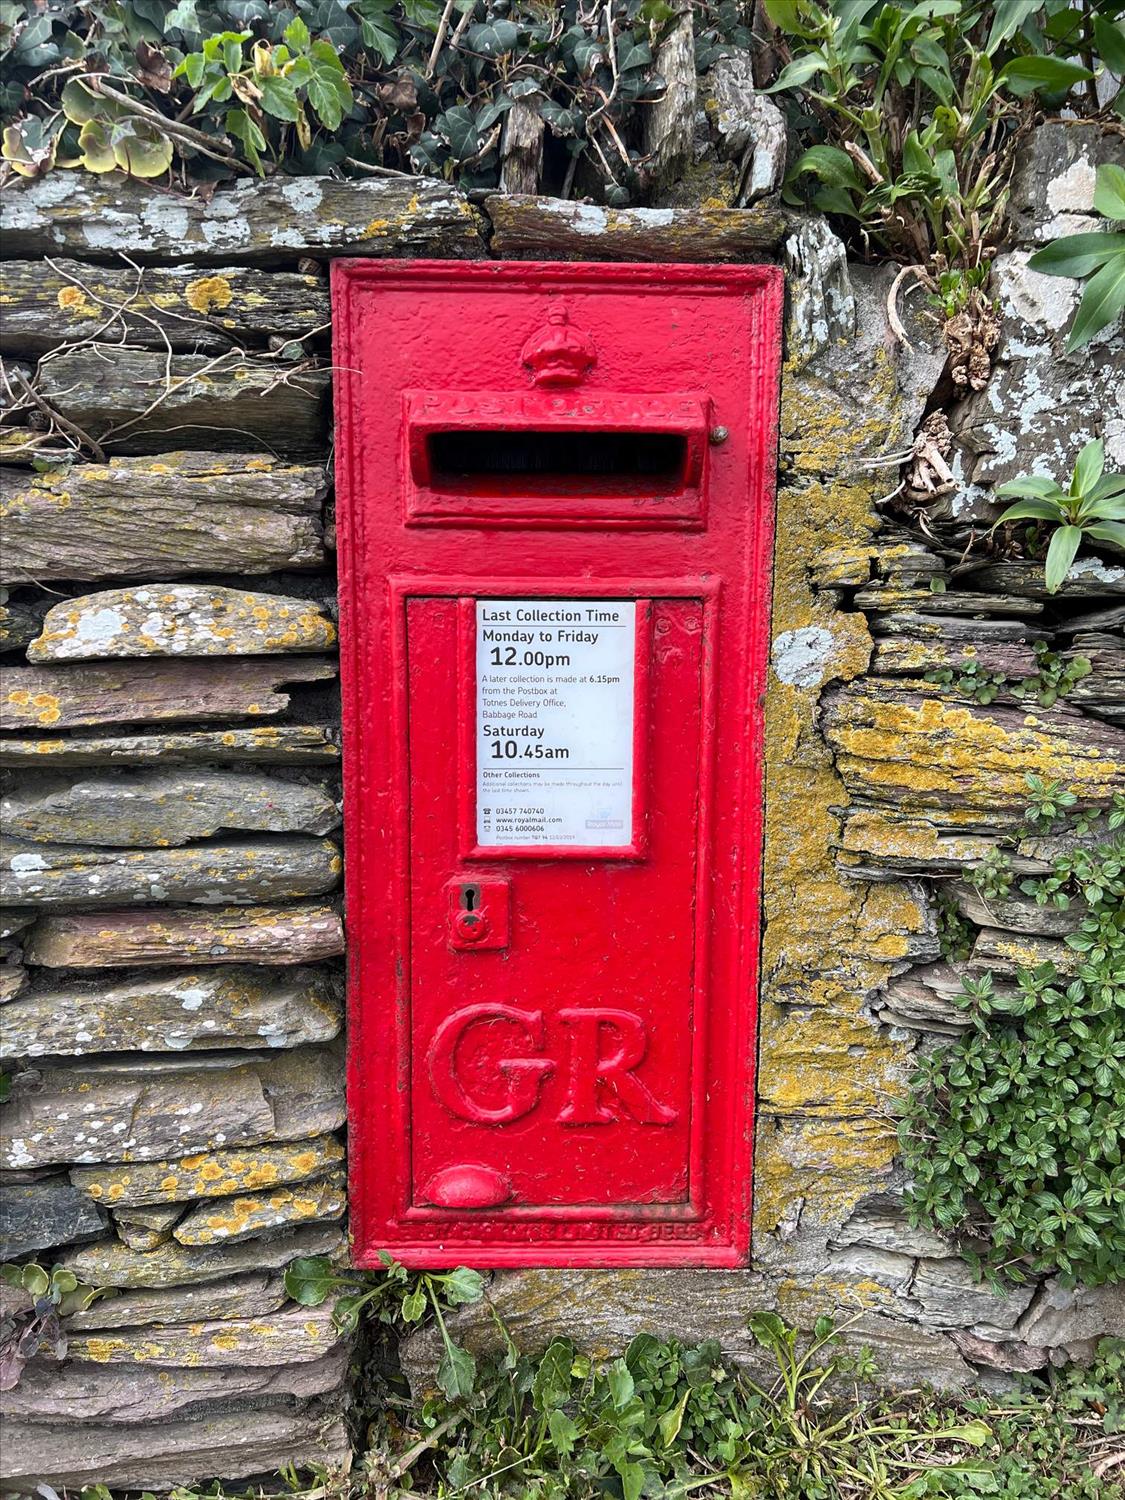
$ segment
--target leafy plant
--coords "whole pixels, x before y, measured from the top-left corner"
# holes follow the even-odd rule
[[[920,1062],[900,1126],[901,1150],[914,1180],[907,1197],[912,1219],[963,1232],[984,1245],[982,1269],[1020,1280],[1030,1271],[1058,1271],[1066,1280],[1097,1284],[1125,1280],[1125,837],[1120,834],[1125,815],[1114,806],[1100,843],[1059,856],[1048,876],[1025,880],[1021,888],[1037,900],[1081,912],[1076,928],[1064,940],[1073,953],[1073,975],[1062,976],[1052,962],[1017,970],[1015,989],[996,990],[991,974],[966,979],[958,1002],[971,1023],[966,1035]],[[1025,827],[1053,826],[1074,804],[1074,796],[1039,778],[1029,778],[1034,799],[1026,814]],[[1010,867],[990,884],[994,895],[1007,895],[1011,882]]]
[[[317,1306],[335,1295],[334,1320],[343,1331],[355,1331],[362,1313],[386,1323],[418,1323],[429,1310],[436,1320],[444,1351],[438,1370],[439,1385],[450,1400],[470,1396],[477,1376],[474,1357],[450,1338],[445,1319],[445,1310],[478,1301],[484,1293],[481,1274],[463,1266],[446,1273],[428,1272],[412,1274],[385,1251],[380,1254],[384,1268],[381,1272],[338,1271],[326,1257],[302,1257],[289,1264],[284,1279],[287,1294],[303,1306]]]
[[[0,1265],[0,1282],[24,1296],[16,1302],[15,1311],[0,1323],[0,1391],[15,1389],[25,1364],[40,1351],[50,1353],[56,1360],[66,1357],[67,1341],[58,1320],[69,1313],[90,1305],[100,1291],[83,1285],[69,1269],[57,1266],[48,1270],[35,1263]]]
[[[978,1465],[960,1457],[991,1439],[984,1419],[956,1417],[925,1432],[908,1416],[827,1395],[831,1381],[872,1371],[869,1357],[846,1355],[831,1318],[821,1318],[811,1339],[802,1339],[773,1312],[752,1317],[750,1331],[771,1361],[775,1379],[759,1384],[728,1364],[717,1341],[689,1347],[641,1333],[618,1358],[593,1360],[568,1338],[557,1338],[537,1357],[519,1352],[506,1334],[504,1352],[489,1362],[478,1401],[468,1407],[432,1400],[421,1410],[421,1432],[431,1431],[437,1495],[471,1494],[482,1500],[592,1500],[608,1495],[634,1500],[643,1495],[682,1496],[695,1491],[766,1500],[863,1495],[870,1500],[901,1500],[926,1491],[911,1485],[938,1454],[950,1478],[970,1479]]]
[[[780,34],[779,51],[788,58],[771,91],[801,98],[805,110],[793,120],[808,144],[789,172],[787,197],[855,221],[862,233],[895,256],[938,271],[978,268],[1002,229],[1016,126],[1040,103],[1096,111],[1096,58],[1125,48],[1117,3],[1100,7],[1097,28],[1087,11],[1057,4],[1015,3],[999,7],[956,0],[890,5],[861,0],[826,6],[812,0],[766,0],[765,11]],[[940,297],[964,296],[968,287],[944,287],[931,275],[931,290]]]
[[[457,179],[466,188],[498,186],[504,118],[516,103],[536,114],[545,129],[544,188],[570,195],[579,169],[609,203],[625,203],[645,192],[647,167],[638,105],[658,99],[665,85],[654,64],[655,51],[677,13],[667,0],[607,0],[606,5],[550,7],[528,0],[292,0],[280,5],[264,0],[117,0],[99,4],[59,2],[49,5],[8,3],[0,14],[0,51],[5,67],[0,99],[4,158],[15,173],[34,177],[61,166],[155,176],[170,168],[201,181],[249,171],[360,175],[405,172]],[[700,45],[713,56],[728,39],[750,40],[736,6],[699,7]]]
[[[1067,341],[1067,353],[1085,346],[1095,334],[1117,321],[1125,307],[1125,228],[1061,237],[1033,254],[1028,263],[1031,268],[1043,274],[1073,278],[1086,283]],[[1125,168],[1114,164],[1103,164],[1096,170],[1094,207],[1109,223],[1125,224]],[[1125,48],[1124,44],[1116,66],[1125,68]]]
[[[1053,479],[1039,475],[1024,476],[997,487],[996,496],[1019,496],[1019,500],[1003,512],[992,529],[1015,520],[1032,519],[1049,523],[1052,529],[1044,566],[1044,578],[1047,591],[1054,594],[1062,586],[1082,541],[1092,539],[1125,549],[1125,474],[1104,474],[1104,445],[1100,439],[1089,442],[1079,455],[1066,493]]]

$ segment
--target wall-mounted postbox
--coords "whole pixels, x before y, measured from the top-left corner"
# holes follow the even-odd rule
[[[351,1210],[356,1263],[371,1266],[386,1249],[412,1266],[738,1264],[748,1255],[761,792],[761,724],[766,652],[781,284],[775,268],[339,262],[334,267],[338,506],[344,687],[350,977]]]

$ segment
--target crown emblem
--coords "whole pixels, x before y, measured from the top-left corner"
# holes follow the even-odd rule
[[[521,352],[522,364],[529,369],[534,384],[548,386],[571,386],[579,383],[596,361],[597,355],[593,340],[588,334],[573,327],[564,308],[556,306],[548,310],[546,324],[529,337]]]

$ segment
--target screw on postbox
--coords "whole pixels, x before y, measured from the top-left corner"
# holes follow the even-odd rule
[[[761,703],[765,680],[781,285],[776,268],[337,261],[333,269],[350,972],[349,1033],[350,1204],[356,1264],[376,1265],[383,1250],[414,1266],[743,1264],[748,1256],[761,821]]]

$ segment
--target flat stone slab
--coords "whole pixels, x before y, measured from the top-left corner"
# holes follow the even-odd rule
[[[272,1367],[163,1368],[158,1376],[123,1365],[68,1360],[61,1364],[39,1358],[24,1369],[18,1386],[4,1397],[6,1415],[51,1431],[61,1423],[120,1423],[132,1427],[161,1422],[186,1408],[252,1399],[264,1401],[321,1396],[341,1389],[347,1371],[348,1351],[344,1345],[317,1361]],[[208,1286],[178,1289],[175,1295],[204,1297],[223,1282]],[[100,1299],[93,1306],[106,1308],[151,1294],[127,1293],[120,1299]]]
[[[295,1258],[341,1253],[345,1240],[337,1226],[320,1224],[300,1227],[290,1233],[234,1245],[184,1247],[173,1241],[149,1253],[131,1251],[117,1240],[106,1240],[65,1253],[59,1260],[87,1285],[126,1288],[164,1288],[172,1285],[212,1283],[243,1273],[282,1270]]]
[[[969,805],[980,808],[1022,809],[1027,800],[1027,773],[1059,780],[1084,801],[1108,802],[1116,791],[1125,791],[1125,731],[1078,714],[1023,705],[1018,710],[994,705],[986,707],[904,691],[901,684],[864,680],[825,695],[822,727],[845,785],[852,797],[916,807]]]
[[[0,1194],[0,1259],[8,1261],[39,1251],[82,1240],[94,1239],[104,1232],[106,1221],[104,1212],[63,1176],[54,1176],[31,1182],[6,1184]]]
[[[179,1159],[142,1163],[109,1163],[71,1169],[70,1182],[96,1202],[119,1207],[222,1197],[306,1181],[340,1164],[344,1158],[344,1146],[332,1135],[278,1144],[264,1144],[248,1149],[202,1151]]]
[[[0,729],[42,731],[94,725],[177,720],[210,721],[279,714],[289,706],[289,694],[279,688],[282,683],[322,681],[336,676],[336,663],[318,657],[172,661],[158,659],[52,667],[0,667]]]
[[[5,832],[13,838],[51,843],[79,843],[98,846],[145,847],[179,846],[226,830],[324,835],[339,826],[340,816],[336,801],[324,787],[304,782],[286,781],[257,772],[206,769],[181,770],[159,768],[132,773],[30,783],[0,798],[0,814]]]
[[[71,1314],[66,1321],[67,1332],[140,1327],[148,1325],[191,1323],[228,1317],[250,1318],[275,1312],[287,1301],[282,1276],[263,1273],[249,1273],[226,1280],[199,1285],[126,1291],[99,1297],[87,1308]]]
[[[330,1040],[341,1031],[342,1011],[334,980],[324,969],[283,970],[232,965],[192,970],[173,969],[136,977],[38,985],[9,1004],[0,1036],[0,1056],[22,1058],[126,1052],[180,1052],[198,1049],[288,1047]]]
[[[171,446],[210,450],[221,440],[231,451],[258,452],[265,448],[291,458],[317,458],[326,446],[330,379],[329,370],[236,353],[211,357],[138,350],[111,344],[73,347],[41,363],[37,390],[59,413],[93,438],[106,454],[155,454]]]
[[[93,849],[82,846],[33,844],[0,838],[0,895],[4,900],[44,908],[61,907],[76,908],[170,901],[243,904],[322,895],[337,887],[343,862],[337,846],[330,840],[278,836],[245,842],[204,844],[177,849]]]
[[[301,1139],[337,1129],[344,1120],[342,1061],[335,1047],[306,1047],[267,1055],[146,1059],[139,1062],[90,1062],[41,1068],[35,1092],[16,1092],[0,1116],[0,1166],[13,1170],[74,1163],[161,1161],[212,1148]]]
[[[5,1425],[6,1482],[22,1493],[34,1492],[37,1483],[47,1483],[60,1490],[103,1484],[123,1489],[165,1490],[220,1476],[232,1480],[275,1469],[280,1455],[297,1466],[339,1464],[351,1452],[343,1422],[317,1413],[258,1407],[249,1420],[246,1412],[200,1415],[186,1420],[132,1425],[57,1424],[51,1427],[12,1420]]]
[[[295,465],[261,453],[240,460],[230,455],[204,451],[164,453],[158,459],[116,458],[104,465],[81,463],[39,474],[24,470],[0,469],[0,515],[6,531],[0,581],[11,584],[59,579],[166,578],[201,573],[257,574],[322,566],[325,557],[322,518],[325,478],[322,467]]]
[[[193,1206],[172,1231],[174,1238],[183,1245],[207,1245],[253,1238],[265,1232],[311,1222],[341,1219],[347,1207],[346,1179],[343,1172],[331,1172],[325,1177],[293,1186],[278,1186],[261,1192],[220,1198]]]
[[[232,907],[220,910],[168,908],[157,911],[118,910],[45,916],[34,925],[26,942],[28,961],[49,967],[86,968],[164,964],[186,965],[240,963],[303,964],[340,955],[344,950],[343,924],[337,911],[327,905]]]
[[[773,203],[762,202],[749,208],[628,208],[614,209],[543,196],[500,194],[487,197],[484,208],[493,225],[492,248],[495,255],[532,254],[545,259],[620,260],[690,262],[742,261],[762,257],[780,244],[785,231],[785,218]]]
[[[169,765],[219,762],[281,764],[337,764],[341,758],[338,733],[332,726],[315,724],[269,724],[238,728],[158,733],[69,735],[46,738],[0,737],[0,768],[38,770],[71,767]]]
[[[290,1304],[277,1314],[97,1332],[70,1334],[67,1359],[104,1364],[134,1364],[160,1367],[225,1368],[246,1364],[265,1367],[317,1361],[337,1347],[343,1337],[332,1320],[333,1307],[331,1301],[313,1309]]]
[[[27,648],[28,659],[34,663],[130,657],[174,656],[195,657],[319,652],[335,645],[336,629],[316,602],[302,599],[214,586],[157,584],[107,591],[62,602],[47,612],[41,634]]]
[[[446,184],[423,178],[345,181],[324,177],[247,179],[219,188],[206,199],[154,192],[150,184],[130,182],[115,172],[99,178],[85,173],[58,172],[34,182],[14,184],[15,191],[4,195],[0,223],[9,256],[26,258],[66,254],[114,259],[123,253],[142,264],[164,261],[226,264],[293,265],[303,256],[330,255],[476,257],[485,253],[478,220],[464,195]]]
[[[121,339],[133,346],[185,352],[218,353],[245,342],[262,344],[275,337],[293,340],[327,334],[330,315],[328,278],[316,275],[231,266],[206,271],[194,266],[147,267],[144,271],[53,257],[49,260],[7,261],[4,266],[4,345],[11,351],[41,355],[65,343]]]

